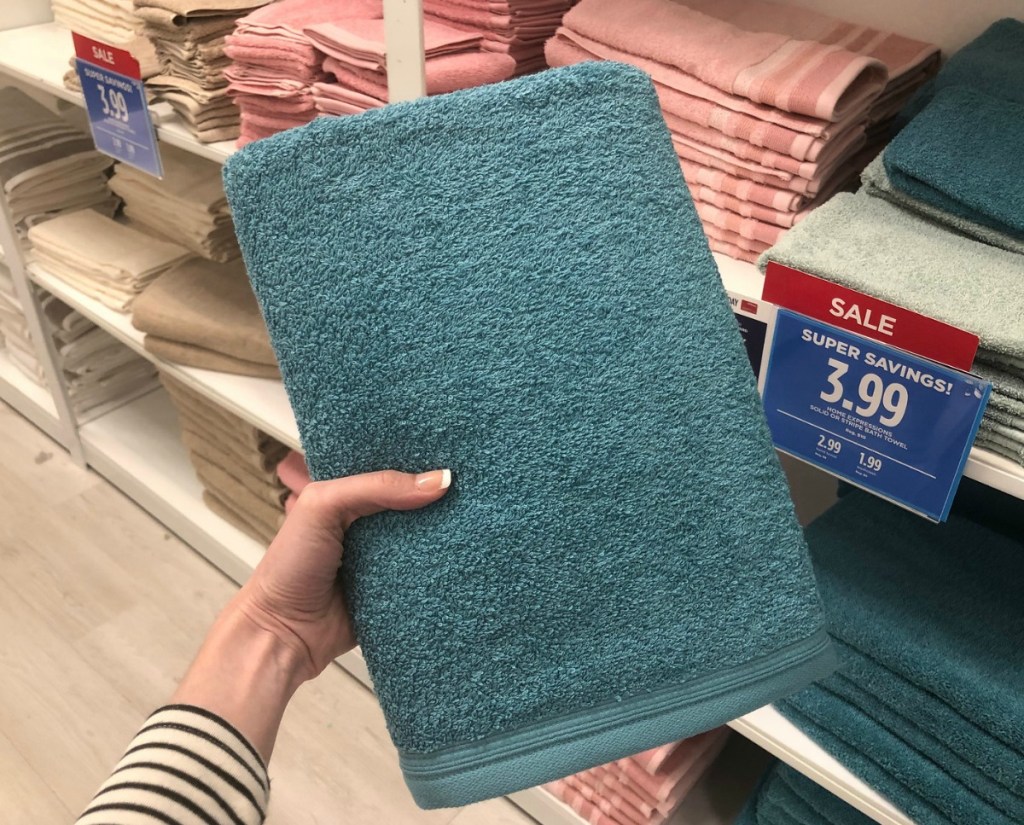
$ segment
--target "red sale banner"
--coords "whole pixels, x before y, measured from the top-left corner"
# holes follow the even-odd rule
[[[141,79],[141,71],[138,61],[127,51],[110,46],[77,33],[73,31],[72,35],[75,47],[75,53],[78,58],[87,62],[131,78]]]
[[[963,371],[970,371],[979,345],[978,336],[938,320],[772,261],[767,268],[762,299],[801,314],[907,351]]]

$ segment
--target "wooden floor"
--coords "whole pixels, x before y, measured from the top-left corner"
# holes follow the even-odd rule
[[[236,589],[230,581],[97,475],[76,467],[62,450],[6,406],[0,404],[0,812],[8,825],[67,823],[84,807],[144,718],[169,696],[217,611]],[[422,823],[461,825],[524,825],[533,821],[504,799],[456,810],[420,812],[404,786],[377,702],[356,680],[333,666],[316,681],[302,688],[288,710],[270,768],[273,790],[268,824],[337,823],[341,825],[398,825]]]

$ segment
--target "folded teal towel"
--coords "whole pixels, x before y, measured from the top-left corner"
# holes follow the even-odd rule
[[[935,525],[859,491],[848,495],[806,530],[831,632],[842,642],[840,674],[779,702],[778,707],[850,768],[920,822],[1021,822],[1022,816],[1024,717],[1024,619],[1024,535],[1018,528],[1023,516],[1015,510],[993,530],[976,518],[985,509],[973,501],[956,507],[945,525]]]
[[[347,537],[342,573],[360,642],[413,796],[425,807],[460,805],[551,780],[716,726],[828,673],[833,666],[805,547],[771,443],[748,362],[687,190],[651,82],[636,69],[613,63],[589,63],[512,81],[310,124],[249,145],[227,162],[225,182],[247,266],[271,333],[314,479],[376,469],[453,468],[455,484],[444,500],[423,512],[383,514],[357,522]]]
[[[886,199],[897,205],[979,241],[1016,253],[1024,253],[1024,239],[1019,239],[958,215],[916,199],[891,185],[881,153],[861,173],[862,191],[869,195]]]
[[[870,825],[872,820],[812,780],[785,764],[776,761],[767,771],[750,798],[736,825]]]
[[[970,87],[954,86],[939,91],[927,107],[901,131],[884,152],[884,164],[893,187],[915,200],[1024,242],[1024,157],[1020,139],[1024,132],[1024,104],[1005,100]]]
[[[899,117],[901,124],[908,122],[925,108],[940,90],[956,86],[966,86],[1003,99],[1024,103],[1024,21],[1006,17],[994,23],[984,32],[949,58],[937,75],[917,92]]]

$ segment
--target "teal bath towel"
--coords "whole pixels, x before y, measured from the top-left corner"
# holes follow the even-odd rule
[[[347,537],[342,575],[358,634],[408,785],[424,808],[461,805],[551,780],[713,727],[809,683],[834,667],[804,544],[771,443],[747,358],[687,190],[650,79],[635,69],[612,63],[588,63],[512,81],[310,124],[249,145],[228,161],[224,178],[245,259],[278,356],[314,479],[391,467],[409,471],[452,467],[454,487],[438,504],[422,512],[384,514],[358,521]]]
[[[838,673],[776,704],[780,710],[866,781],[921,823],[1007,823],[1024,821],[1024,653],[1019,642],[1024,636],[1024,542],[1019,509],[970,502],[957,506],[946,525],[935,525],[858,491],[848,495],[806,530],[831,632],[839,642],[841,665]],[[987,526],[986,508],[1000,514],[994,527]],[[989,491],[991,501],[1001,497]]]
[[[755,790],[736,825],[871,825],[872,820],[824,788],[786,764],[777,761],[768,770]]]
[[[1024,239],[1017,238],[917,199],[891,185],[881,153],[861,173],[862,191],[869,195],[886,199],[903,208],[943,225],[947,226],[955,231],[979,241],[1019,254],[1024,253]]]
[[[986,227],[1024,242],[1024,154],[1021,141],[1024,134],[1024,104],[1002,99],[971,87],[955,86],[940,91],[924,110],[903,129],[884,151],[884,163],[893,187],[914,199],[967,221]]]

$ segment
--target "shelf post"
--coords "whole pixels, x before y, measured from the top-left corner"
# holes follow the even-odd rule
[[[386,37],[386,62],[389,102],[393,103],[412,100],[426,95],[422,0],[385,0],[383,5]]]

